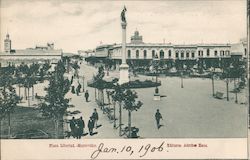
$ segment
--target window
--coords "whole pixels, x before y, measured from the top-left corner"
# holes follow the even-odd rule
[[[207,49],[207,57],[211,56],[210,55],[210,51],[211,50]]]
[[[171,50],[169,50],[168,53],[169,58],[171,58]]]
[[[152,58],[155,58],[155,50],[152,50]]]
[[[224,51],[222,49],[220,52],[220,56],[224,56]]]
[[[203,55],[203,51],[199,50],[201,51],[198,51],[198,55],[202,57]]]
[[[246,48],[244,49],[245,55],[246,57],[247,54],[247,49]]]
[[[127,52],[127,56],[130,60],[131,56],[131,50],[128,50]]]
[[[184,52],[181,52],[181,58],[184,58]]]
[[[230,51],[228,49],[226,52],[226,56],[229,56],[230,55]]]
[[[148,51],[144,50],[144,59],[148,58],[147,57],[147,52]]]
[[[136,57],[138,60],[139,56],[139,50],[136,50]]]
[[[176,59],[177,58],[179,58],[179,53],[177,51],[175,54]]]
[[[186,55],[187,58],[189,58],[189,52],[187,52]]]
[[[163,59],[164,57],[164,53],[161,49],[160,54],[160,59]]]
[[[196,57],[195,56],[195,53],[193,51],[192,53],[192,58]]]
[[[214,51],[214,56],[218,56],[217,50]]]

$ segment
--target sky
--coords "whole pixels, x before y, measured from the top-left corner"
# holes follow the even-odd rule
[[[10,34],[13,49],[22,49],[34,47],[37,45],[44,45],[48,42],[54,42],[56,48],[61,49],[65,52],[76,52],[79,50],[85,50],[92,49],[101,44],[106,44],[121,43],[122,35],[120,16],[121,11],[125,5],[127,9],[126,15],[127,23],[127,42],[130,42],[130,38],[136,29],[138,30],[143,37],[143,41],[149,43],[162,43],[165,38],[165,43],[182,44],[209,43],[234,43],[239,41],[239,39],[246,37],[246,0],[207,0],[205,1],[193,0],[144,1],[107,1],[59,0],[0,0],[0,8],[1,50],[3,50],[3,41],[7,32]]]

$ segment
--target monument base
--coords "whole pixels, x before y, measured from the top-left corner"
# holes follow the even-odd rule
[[[129,66],[126,64],[121,64],[119,68],[120,70],[120,74],[119,83],[120,85],[126,83],[130,82],[129,81],[129,70],[128,72]]]
[[[154,94],[153,100],[157,101],[161,100],[161,98],[160,94]]]

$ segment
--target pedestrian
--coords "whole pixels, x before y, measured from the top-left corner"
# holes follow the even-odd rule
[[[85,125],[84,121],[82,117],[82,115],[78,121],[79,131],[78,135],[79,133],[79,137],[80,139],[82,135],[83,136]]]
[[[75,86],[72,86],[71,89],[71,93],[74,94],[75,94]]]
[[[157,109],[157,112],[155,114],[156,124],[157,122],[157,127],[159,130],[160,126],[160,119],[163,119],[161,113],[160,114],[159,109]]]
[[[90,133],[91,137],[93,135],[93,131],[94,125],[93,117],[91,116],[88,122],[89,135]]]
[[[86,90],[85,95],[86,102],[88,102],[89,95],[88,90]]]
[[[82,138],[81,137],[80,133],[79,120],[76,121],[75,132],[75,137],[78,139]]]
[[[72,75],[70,83],[72,84],[73,82],[74,77]]]
[[[75,139],[76,135],[75,137],[76,133],[75,135],[76,124],[75,117],[71,117],[73,118],[70,120],[70,126],[71,134]]]
[[[96,108],[95,107],[93,114],[92,115],[94,122],[95,127],[97,130],[97,125],[98,127],[97,122],[99,118]]]
[[[79,82],[78,85],[76,89],[77,96],[79,96],[80,90],[81,90],[81,86]]]

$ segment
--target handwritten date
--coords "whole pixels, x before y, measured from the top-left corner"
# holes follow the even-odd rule
[[[161,143],[161,144],[157,146],[153,146],[150,144],[140,146],[138,150],[138,148],[134,148],[131,146],[130,145],[126,146],[126,145],[120,148],[110,147],[105,146],[104,143],[100,143],[97,149],[91,155],[91,159],[95,159],[99,157],[101,154],[114,153],[112,154],[126,153],[131,156],[136,153],[137,153],[139,157],[143,157],[147,155],[149,153],[158,152],[162,152],[164,149],[164,142]]]

